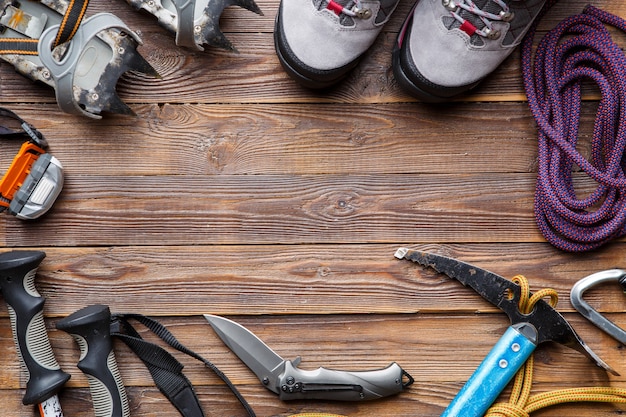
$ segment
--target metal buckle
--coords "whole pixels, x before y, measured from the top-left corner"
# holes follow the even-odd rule
[[[623,344],[626,344],[626,331],[618,326],[591,307],[588,303],[583,300],[583,295],[586,290],[596,285],[607,282],[618,282],[622,288],[626,293],[626,270],[618,269],[612,269],[595,273],[580,280],[572,287],[570,294],[570,299],[572,304],[577,311],[599,328]]]

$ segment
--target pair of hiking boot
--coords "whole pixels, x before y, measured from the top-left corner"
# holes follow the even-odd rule
[[[392,54],[392,67],[396,81],[408,93],[425,102],[441,102],[462,94],[473,88],[492,72],[518,45],[544,6],[547,0],[417,0],[399,32]],[[321,89],[331,86],[342,80],[358,64],[360,59],[372,44],[398,5],[399,0],[282,0],[275,23],[274,37],[277,54],[282,65],[293,78],[306,87]]]

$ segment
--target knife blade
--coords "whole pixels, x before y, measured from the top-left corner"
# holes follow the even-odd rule
[[[298,368],[301,359],[298,357],[294,360],[285,360],[268,346],[256,335],[238,323],[220,316],[205,314],[204,316],[219,337],[259,379],[266,388],[278,395],[281,400],[312,399],[351,401],[371,400],[397,394],[414,382],[413,378],[395,362],[382,369],[366,371],[346,371],[329,369],[322,367],[311,371]]]

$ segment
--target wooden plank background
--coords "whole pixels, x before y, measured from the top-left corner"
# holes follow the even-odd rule
[[[358,68],[340,85],[324,93],[299,88],[282,70],[274,52],[272,31],[279,0],[259,0],[263,17],[235,7],[225,10],[221,26],[240,52],[235,54],[213,49],[195,53],[175,46],[173,37],[150,16],[132,10],[124,1],[92,0],[88,14],[110,10],[143,36],[141,52],[163,77],[159,80],[128,74],[118,84],[119,95],[134,109],[138,117],[108,116],[99,122],[59,112],[51,89],[20,77],[9,64],[0,64],[0,105],[15,111],[47,135],[51,152],[63,163],[67,176],[63,192],[52,211],[39,221],[23,222],[5,215],[0,218],[0,244],[8,250],[32,248],[46,251],[35,285],[46,299],[45,316],[52,345],[62,368],[73,376],[60,396],[66,417],[93,416],[87,380],[76,367],[78,348],[70,336],[55,329],[55,322],[84,306],[103,302],[114,312],[137,312],[160,319],[182,342],[214,362],[236,384],[259,416],[285,416],[298,412],[329,412],[352,416],[438,416],[508,325],[506,316],[461,285],[392,256],[400,245],[432,250],[470,262],[510,278],[519,273],[528,276],[532,289],[555,287],[561,299],[558,307],[590,347],[622,374],[626,376],[625,348],[587,322],[569,305],[569,290],[576,281],[599,270],[625,266],[626,241],[622,239],[588,254],[566,254],[546,243],[537,229],[532,211],[537,152],[535,124],[527,106],[516,52],[473,93],[447,105],[420,104],[397,87],[390,68],[392,43],[413,2],[404,0]],[[375,369],[396,361],[417,379],[409,390],[393,398],[359,404],[316,401],[281,402],[223,345],[201,317],[203,313],[226,315],[249,327],[285,358],[303,357],[302,368]],[[625,377],[608,375],[577,352],[549,343],[538,348],[534,393],[579,386],[626,386]],[[117,359],[129,395],[133,417],[179,415],[154,386],[147,370],[123,343],[115,343]],[[36,416],[35,408],[21,404],[26,378],[18,363],[5,303],[0,303],[0,400],[6,416]],[[246,415],[222,382],[198,362],[181,357],[208,416],[242,416]],[[624,295],[614,286],[606,285],[589,292],[586,300],[619,324],[626,326]],[[626,406],[614,404],[573,404],[544,409],[535,416],[614,416],[626,412]],[[580,13],[587,2],[576,0],[558,3],[539,26],[542,34],[568,15]],[[582,118],[581,149],[587,150],[598,92],[589,88]],[[626,3],[598,0],[593,5],[626,17]],[[6,168],[20,144],[9,142],[0,147],[0,158]],[[591,181],[579,178],[581,193],[593,188]],[[615,37],[626,46],[622,33]]]

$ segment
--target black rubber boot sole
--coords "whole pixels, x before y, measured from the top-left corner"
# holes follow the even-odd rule
[[[345,78],[348,74],[358,63],[359,58],[342,67],[330,70],[319,70],[308,66],[300,61],[293,52],[286,41],[280,22],[281,13],[279,8],[275,21],[274,36],[274,43],[277,56],[282,66],[289,76],[303,86],[312,89],[324,89],[332,86]]]
[[[439,103],[448,101],[453,98],[470,90],[476,86],[479,82],[469,85],[450,87],[440,86],[429,81],[422,75],[413,62],[407,40],[410,36],[412,26],[413,8],[404,23],[396,40],[392,54],[392,67],[395,79],[399,86],[406,92],[422,101],[432,103]]]

